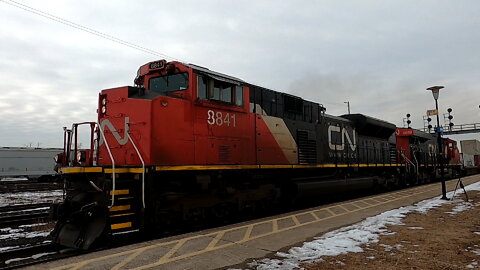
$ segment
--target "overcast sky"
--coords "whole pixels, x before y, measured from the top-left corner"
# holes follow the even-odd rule
[[[294,94],[325,105],[329,114],[338,115],[347,113],[346,101],[350,102],[352,113],[363,113],[403,126],[402,119],[410,112],[414,128],[423,128],[422,116],[435,105],[432,95],[424,89],[430,86],[444,85],[439,101],[441,113],[451,106],[455,124],[480,122],[480,15],[480,1],[403,0],[393,1],[289,1],[181,1],[43,1],[21,0],[21,3],[76,23],[189,63],[197,64],[269,88]],[[31,144],[46,147],[60,147],[63,139],[62,127],[81,121],[95,121],[98,92],[103,89],[133,84],[137,68],[143,64],[160,58],[78,30],[7,4],[2,0],[0,6],[0,146],[22,146]],[[477,134],[461,138],[480,138]]]

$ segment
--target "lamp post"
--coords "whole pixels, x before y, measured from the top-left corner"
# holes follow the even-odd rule
[[[350,113],[350,106],[349,101],[347,101],[343,103],[347,104],[348,112],[349,115]]]
[[[433,96],[435,101],[436,109],[437,126],[436,130],[437,136],[437,142],[439,150],[439,154],[440,168],[441,172],[440,173],[441,177],[442,191],[442,195],[441,199],[445,200],[449,200],[446,196],[446,189],[444,173],[443,154],[443,150],[441,136],[441,132],[439,123],[438,102],[439,93],[440,89],[444,88],[444,86],[433,86],[426,89],[428,91],[432,91]]]

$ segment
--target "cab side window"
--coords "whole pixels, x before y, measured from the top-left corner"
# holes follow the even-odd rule
[[[217,102],[229,104],[237,106],[243,106],[244,102],[244,95],[243,87],[235,84],[223,81],[216,80],[207,76],[197,75],[197,95],[199,99],[217,101]]]
[[[222,87],[221,92],[221,101],[228,103],[232,103],[232,86],[227,85],[227,86]]]
[[[207,97],[207,78],[203,76],[198,75],[197,79],[198,83],[197,86],[197,90],[198,98],[202,99],[206,99]]]
[[[235,93],[235,105],[239,106],[243,106],[243,87],[241,86],[236,86]]]

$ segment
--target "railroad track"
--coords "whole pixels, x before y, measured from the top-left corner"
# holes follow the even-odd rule
[[[8,193],[23,192],[44,191],[60,189],[63,187],[63,183],[42,183],[27,181],[14,181],[10,182],[1,182],[0,185],[0,193]]]
[[[0,207],[0,224],[4,224],[19,223],[27,221],[42,219],[47,219],[49,216],[50,207],[51,203],[40,203],[38,204],[33,204],[19,205]]]

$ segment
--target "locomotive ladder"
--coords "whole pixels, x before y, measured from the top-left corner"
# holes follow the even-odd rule
[[[109,207],[110,227],[112,235],[130,233],[138,232],[140,224],[138,214],[135,210],[136,201],[135,196],[135,188],[131,187],[125,186],[126,183],[121,181],[117,184],[116,177],[115,161],[113,155],[106,139],[103,129],[100,126],[100,132],[112,162],[112,187],[110,191],[111,199],[111,203]],[[145,165],[144,160],[139,151],[138,148],[127,131],[126,135],[132,144],[142,163],[142,184],[141,188],[142,196],[142,205],[145,209],[145,181]]]

